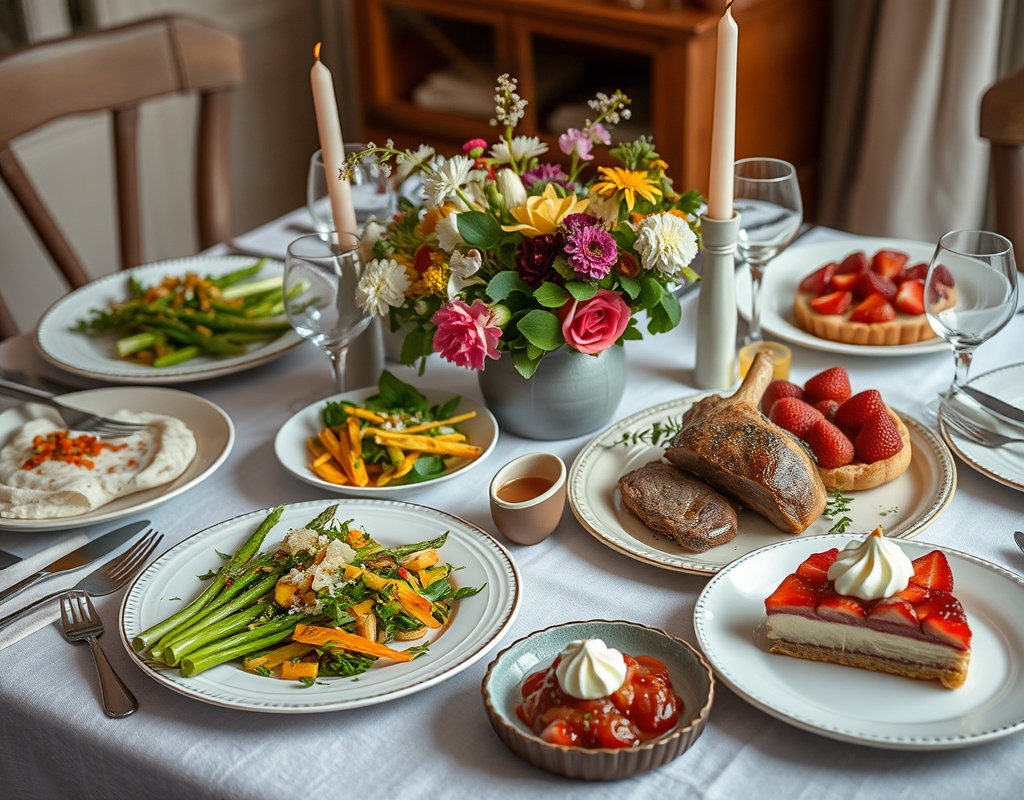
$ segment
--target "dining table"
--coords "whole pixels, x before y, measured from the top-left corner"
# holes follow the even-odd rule
[[[624,555],[585,530],[567,506],[555,533],[537,545],[522,546],[503,539],[490,518],[487,487],[496,470],[515,457],[532,452],[554,453],[570,465],[594,434],[558,441],[535,441],[503,432],[489,459],[456,479],[414,488],[401,500],[448,512],[482,529],[508,549],[521,575],[521,604],[511,628],[489,653],[442,683],[386,703],[326,713],[275,714],[225,708],[181,695],[153,680],[130,658],[117,632],[123,590],[94,600],[108,633],[101,639],[111,662],[138,700],[138,712],[121,720],[104,717],[90,653],[63,640],[59,623],[49,623],[0,649],[0,798],[159,798],[275,800],[299,797],[489,798],[506,797],[611,799],[674,797],[729,800],[758,797],[801,798],[1020,797],[1024,780],[1024,736],[1015,734],[955,749],[907,751],[842,741],[799,728],[754,707],[718,680],[707,727],[691,749],[662,768],[623,781],[575,781],[534,767],[507,750],[491,729],[480,689],[488,665],[500,650],[534,631],[575,620],[626,620],[657,628],[696,645],[694,607],[710,576],[665,569]],[[305,342],[278,359],[242,372],[176,386],[218,404],[232,418],[237,439],[224,465],[199,485],[142,514],[164,535],[158,554],[219,521],[279,504],[338,499],[290,475],[275,457],[274,437],[304,399],[333,393],[328,359],[311,343]],[[1013,532],[1024,528],[1024,494],[956,460],[955,492],[946,508],[916,539],[977,556],[1016,574],[1024,574],[1024,554],[1014,545]],[[890,406],[923,421],[927,402],[951,383],[954,364],[949,351],[892,357],[845,355],[794,345],[790,378],[798,383],[837,363],[847,368],[854,389],[879,388]],[[628,377],[614,420],[696,392],[694,375],[698,289],[682,296],[682,322],[669,333],[627,343]],[[407,382],[481,400],[476,374],[432,357],[423,372],[389,362],[388,368]],[[972,377],[1023,360],[1024,314],[1018,314],[975,354]],[[30,333],[0,342],[0,365],[82,387],[99,385],[59,371],[41,358]],[[231,248],[279,256],[307,217],[301,209],[232,241]],[[0,549],[26,558],[77,533],[96,538],[114,525],[76,530],[70,519],[66,531],[33,532],[0,529]],[[817,227],[793,245],[793,250],[850,236],[842,232]],[[1024,680],[1024,652],[1016,652],[1007,682]]]

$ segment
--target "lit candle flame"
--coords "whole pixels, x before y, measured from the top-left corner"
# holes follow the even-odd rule
[[[320,60],[320,54],[321,42],[317,42],[313,50],[315,59]]]

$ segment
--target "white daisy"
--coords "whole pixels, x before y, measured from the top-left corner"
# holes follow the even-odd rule
[[[362,235],[359,242],[358,251],[360,257],[364,264],[372,260],[374,247],[386,229],[374,219],[372,218],[365,223]]]
[[[453,211],[439,221],[434,229],[438,239],[439,247],[446,252],[453,252],[459,244],[465,242],[458,229],[457,222],[458,212]]]
[[[474,160],[466,156],[456,155],[451,157],[448,161],[426,176],[424,182],[424,188],[426,195],[426,204],[429,209],[438,208],[450,199],[457,197],[456,193],[465,186],[469,180]]]
[[[407,150],[396,157],[397,175],[399,181],[405,180],[415,169],[420,168],[434,157],[435,153],[435,149],[428,145],[422,144],[414,151]]]
[[[385,316],[391,307],[401,306],[405,299],[405,291],[410,287],[410,280],[404,267],[393,259],[379,259],[368,262],[355,291],[355,299],[362,309],[375,316]]]
[[[484,283],[483,279],[471,277],[481,268],[482,258],[480,252],[472,248],[468,253],[464,254],[457,252],[452,253],[449,263],[450,271],[450,276],[448,284],[448,298],[452,298],[469,285]]]
[[[641,266],[645,269],[656,269],[670,277],[678,277],[694,258],[698,249],[696,236],[684,219],[673,214],[661,213],[648,216],[639,223],[635,247],[641,258]]]
[[[496,164],[510,163],[514,160],[516,164],[522,165],[531,159],[539,156],[548,151],[548,146],[540,141],[538,137],[517,136],[512,139],[510,152],[509,143],[503,140],[494,145],[491,150],[491,155]]]

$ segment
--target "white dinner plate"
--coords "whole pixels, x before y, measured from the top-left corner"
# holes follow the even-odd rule
[[[279,522],[267,537],[264,550],[279,543],[290,528],[304,526],[328,506],[338,502],[337,520],[349,519],[386,547],[434,539],[448,531],[448,539],[440,551],[442,560],[458,568],[453,581],[460,587],[484,587],[480,593],[458,601],[445,628],[430,634],[429,653],[406,663],[385,662],[358,676],[358,681],[343,677],[319,678],[313,686],[246,673],[237,662],[223,664],[186,679],[176,668],[152,666],[129,646],[136,635],[186,606],[204,587],[195,577],[224,564],[217,552],[234,553],[266,517],[270,509],[248,513],[205,529],[184,540],[155,561],[130,585],[121,607],[119,626],[122,642],[133,659],[146,674],[164,686],[189,697],[215,705],[242,710],[285,714],[336,711],[386,702],[434,686],[472,665],[497,645],[517,616],[521,598],[521,577],[509,553],[482,530],[465,521],[435,509],[395,501],[347,499],[311,501],[287,506]],[[392,643],[393,647],[404,649],[403,643]]]
[[[227,459],[234,442],[234,427],[228,415],[214,403],[190,393],[169,388],[147,387],[111,387],[81,391],[62,395],[61,399],[78,408],[108,415],[123,409],[135,412],[151,412],[175,417],[183,421],[195,436],[198,451],[183,475],[166,484],[118,498],[85,514],[49,519],[20,519],[0,518],[0,529],[19,531],[42,531],[68,529],[107,522],[152,508],[186,491],[207,478]],[[14,430],[34,418],[45,417],[60,421],[55,412],[46,406],[27,404],[0,413],[0,447],[6,444]]]
[[[986,448],[964,437],[942,424],[941,433],[951,449],[975,470],[996,481],[1024,492],[1024,443],[1015,443],[996,448]],[[970,381],[970,385],[1017,407],[1024,408],[1024,363],[1009,366],[986,373]],[[954,401],[963,412],[977,421],[979,425],[1009,436],[1024,438],[1024,428],[1003,422],[982,410],[970,400],[958,396]]]
[[[846,544],[831,537],[802,537],[768,546],[735,562],[712,579],[698,598],[694,613],[695,631],[701,647],[719,677],[740,696],[763,711],[793,725],[830,738],[889,749],[912,750],[951,749],[983,743],[1024,729],[1024,683],[1019,679],[1024,662],[1024,579],[1008,570],[968,554],[943,548],[954,575],[954,595],[961,601],[973,632],[971,660],[965,685],[951,691],[935,681],[924,681],[770,653],[763,627],[765,616],[764,600],[810,554]],[[913,559],[937,548],[922,542],[899,541],[899,546]]]
[[[44,315],[36,328],[36,344],[43,357],[55,366],[78,375],[117,383],[134,384],[173,384],[222,376],[266,363],[298,345],[303,341],[293,330],[288,330],[270,342],[253,344],[243,355],[226,357],[201,356],[174,366],[156,368],[119,359],[115,351],[116,334],[88,335],[71,330],[81,320],[88,319],[92,309],[108,310],[110,301],[123,301],[129,297],[128,278],[133,275],[143,286],[156,285],[166,276],[184,276],[187,272],[217,276],[254,264],[257,260],[248,256],[225,255],[221,256],[199,256],[158,262],[103,276],[61,298]],[[253,280],[282,275],[284,266],[282,262],[268,259]]]
[[[481,455],[472,460],[450,456],[446,461],[447,469],[435,478],[417,483],[366,487],[334,484],[319,477],[308,466],[311,457],[306,444],[307,437],[315,436],[324,426],[320,414],[327,401],[346,401],[358,404],[379,391],[374,386],[327,397],[302,409],[282,426],[275,439],[275,452],[280,463],[293,475],[299,479],[322,489],[344,495],[387,497],[393,498],[461,476],[479,464],[492,453],[498,441],[498,425],[492,414],[481,404],[463,396],[455,414],[477,412],[474,418],[457,424],[458,429],[467,436],[467,443],[482,448]],[[431,406],[445,403],[454,396],[451,392],[428,389],[421,389]]]
[[[855,345],[819,338],[799,328],[795,323],[792,306],[800,281],[809,274],[830,261],[840,262],[846,255],[861,249],[870,257],[879,249],[893,249],[910,255],[908,266],[932,260],[935,244],[906,240],[866,237],[856,237],[799,246],[784,252],[770,263],[764,273],[761,289],[761,326],[767,337],[821,351],[849,355],[892,357],[949,351],[950,346],[945,339],[935,338],[908,345]],[[750,319],[751,282],[749,269],[743,268],[736,275],[737,307],[744,319]]]
[[[659,448],[644,444],[609,446],[625,434],[647,430],[655,423],[678,419],[694,402],[712,393],[707,391],[654,406],[617,422],[588,443],[575,460],[570,471],[568,491],[570,505],[583,527],[605,544],[633,558],[668,570],[712,574],[749,552],[771,543],[794,538],[752,511],[740,511],[737,536],[731,541],[698,554],[686,551],[664,536],[656,534],[623,506],[617,483],[621,476],[663,456],[665,441]],[[910,433],[912,459],[908,468],[900,477],[873,489],[851,492],[850,532],[867,532],[882,524],[888,538],[914,538],[937,518],[950,502],[957,481],[954,460],[936,433],[910,417],[900,414]],[[801,535],[826,534],[834,523],[822,516]]]

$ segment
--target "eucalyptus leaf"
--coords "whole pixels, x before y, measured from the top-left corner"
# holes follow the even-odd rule
[[[459,232],[466,243],[484,250],[490,250],[497,247],[501,234],[501,228],[493,218],[481,212],[475,211],[470,211],[457,214],[456,222]]]
[[[491,300],[498,302],[506,300],[511,293],[518,292],[529,295],[531,291],[530,287],[522,280],[516,272],[509,270],[500,272],[491,279],[487,286],[486,293]]]
[[[567,281],[564,288],[572,295],[574,299],[580,302],[588,300],[595,296],[599,287],[593,284],[580,281]]]
[[[570,298],[569,292],[565,289],[557,284],[552,282],[544,282],[534,293],[534,297],[539,304],[548,308],[558,308],[565,304]]]

